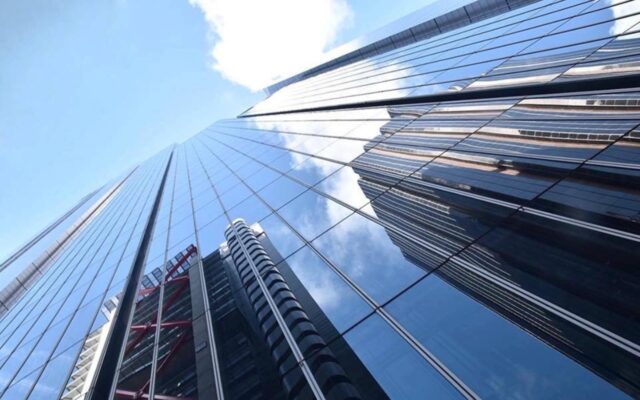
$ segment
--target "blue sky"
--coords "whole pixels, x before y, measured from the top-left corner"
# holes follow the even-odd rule
[[[251,1],[200,0],[106,0],[86,1],[23,0],[0,2],[0,200],[0,260],[69,208],[85,194],[172,143],[182,141],[219,119],[236,115],[261,99],[263,94],[254,91],[275,76],[285,77],[301,67],[299,54],[308,62],[332,48],[393,21],[423,6],[426,1],[396,0],[391,8],[389,1],[343,0],[283,0],[279,2]],[[259,7],[253,14],[246,11]]]

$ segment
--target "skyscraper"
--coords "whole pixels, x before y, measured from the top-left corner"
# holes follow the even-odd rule
[[[615,0],[481,0],[439,3],[438,14],[370,40],[358,48],[268,88],[268,97],[236,118],[219,121],[186,142],[171,147],[96,190],[2,263],[0,274],[8,284],[0,293],[0,399],[216,399],[629,398],[640,397],[640,56],[640,1]]]

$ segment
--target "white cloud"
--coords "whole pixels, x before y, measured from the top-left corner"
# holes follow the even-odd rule
[[[276,82],[317,64],[335,40],[337,33],[343,26],[351,21],[352,11],[345,0],[275,0],[271,1],[257,0],[189,0],[190,4],[201,9],[209,26],[214,39],[211,53],[213,60],[213,67],[227,79],[256,91]]]
[[[637,2],[633,2],[623,3],[618,0],[612,0],[611,4],[622,3],[612,7],[611,8],[614,20],[609,29],[610,35],[618,35],[623,33],[637,24],[640,20],[640,16],[631,16],[639,11],[640,11],[640,4]],[[623,35],[622,40],[627,39]]]

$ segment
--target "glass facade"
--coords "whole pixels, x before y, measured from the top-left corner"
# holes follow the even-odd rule
[[[419,37],[415,27],[411,39],[373,54],[362,50],[358,59],[291,79],[238,118],[219,121],[184,143],[165,150],[92,194],[1,264],[9,284],[0,294],[0,399],[295,399],[550,398],[640,398],[640,121],[639,56],[640,2],[616,0],[479,1],[419,25],[437,30]]]

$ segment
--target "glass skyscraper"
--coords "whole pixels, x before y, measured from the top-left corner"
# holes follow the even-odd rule
[[[396,30],[266,89],[268,97],[236,118],[219,121],[184,143],[170,147],[95,191],[0,264],[0,277],[9,284],[0,291],[0,399],[8,399],[440,399],[613,399],[640,398],[640,0],[480,0],[442,3],[424,20]]]

